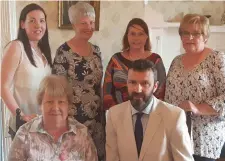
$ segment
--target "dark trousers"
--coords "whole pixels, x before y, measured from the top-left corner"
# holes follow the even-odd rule
[[[208,158],[199,156],[197,155],[193,155],[195,161],[215,161],[215,159]]]
[[[221,153],[220,158],[225,158],[225,143],[224,143]]]

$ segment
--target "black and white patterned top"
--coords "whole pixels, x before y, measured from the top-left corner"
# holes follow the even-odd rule
[[[165,101],[175,105],[179,105],[182,101],[189,100],[194,103],[198,104],[202,103],[206,103],[208,104],[219,113],[219,116],[214,116],[192,115],[192,128],[193,138],[194,154],[210,158],[219,158],[221,151],[223,145],[225,141],[225,76],[225,54],[221,52],[213,51],[199,64],[195,66],[193,70],[189,71],[190,72],[185,71],[181,59],[183,55],[180,55],[175,58],[172,63],[168,73],[166,85]]]
[[[66,76],[72,86],[73,90],[73,105],[70,111],[69,110],[69,115],[74,116],[74,118],[83,124],[87,126],[95,144],[98,154],[100,160],[104,159],[105,149],[105,120],[103,117],[105,116],[102,109],[101,92],[101,84],[103,72],[102,62],[101,57],[101,53],[99,47],[92,45],[93,55],[87,56],[81,56],[78,54],[73,52],[71,48],[65,43],[58,48],[54,61],[52,72],[53,74],[62,75]]]

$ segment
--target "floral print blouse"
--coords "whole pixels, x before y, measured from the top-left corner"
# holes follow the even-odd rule
[[[73,104],[69,112],[69,115],[72,116],[81,123],[87,126],[90,133],[97,149],[99,160],[103,160],[105,153],[105,116],[102,108],[101,91],[101,85],[103,70],[102,62],[101,57],[101,53],[99,47],[91,44],[92,48],[93,54],[89,56],[81,56],[78,54],[73,52],[71,48],[69,47],[67,43],[63,43],[58,49],[53,63],[52,74],[63,75],[67,78],[71,85],[73,89]]]
[[[221,52],[213,51],[199,64],[195,66],[193,70],[189,71],[185,71],[182,62],[182,55],[177,56],[173,61],[169,70],[166,83],[165,101],[172,104],[179,105],[182,101],[189,100],[192,102],[197,104],[206,103],[208,104],[219,113],[219,116],[193,115],[191,116],[192,126],[192,140],[194,148],[194,154],[209,158],[219,158],[221,151],[223,145],[225,141],[225,76],[225,54]]]
[[[69,118],[68,121],[69,130],[61,135],[57,142],[54,142],[53,137],[44,130],[43,125],[43,118],[44,117],[40,116],[21,126],[16,135],[11,146],[9,154],[9,161],[97,161],[97,152],[91,137],[88,132],[87,127],[72,118]]]

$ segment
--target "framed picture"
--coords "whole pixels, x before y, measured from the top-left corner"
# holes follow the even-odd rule
[[[59,1],[58,4],[58,27],[61,29],[72,29],[72,26],[69,20],[68,11],[68,10],[70,6],[75,4],[80,1]],[[95,17],[95,30],[97,31],[99,30],[99,26],[100,10],[100,1],[84,1],[88,3],[89,3],[94,7],[96,16]]]

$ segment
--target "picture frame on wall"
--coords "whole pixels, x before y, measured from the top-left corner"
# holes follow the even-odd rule
[[[72,29],[72,26],[69,20],[68,11],[68,10],[70,6],[75,4],[80,1],[59,1],[58,4],[58,27],[61,29]],[[89,3],[94,7],[95,11],[95,30],[98,31],[99,31],[99,27],[100,11],[100,1],[84,1],[88,3]]]

